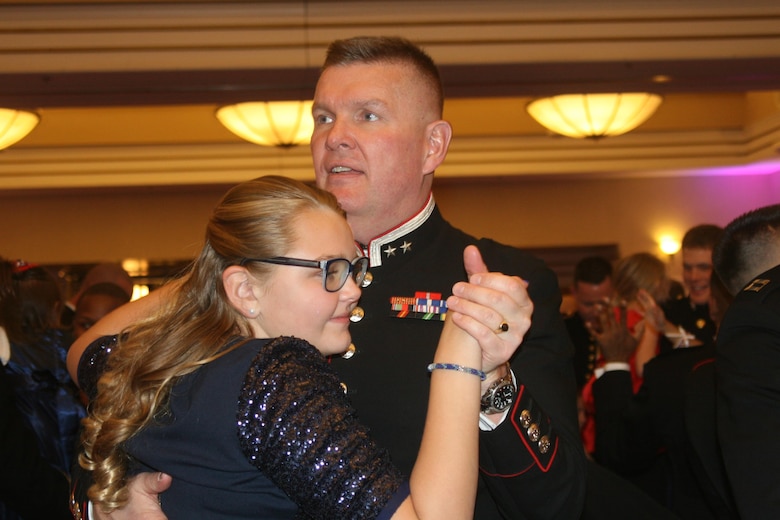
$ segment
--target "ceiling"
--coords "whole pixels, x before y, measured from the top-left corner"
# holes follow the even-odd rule
[[[780,5],[776,0],[619,0],[347,1],[270,2],[156,1],[11,2],[0,0],[0,106],[36,109],[42,122],[26,139],[0,153],[0,190],[213,184],[237,182],[266,173],[282,173],[302,179],[312,179],[308,148],[264,148],[244,142],[219,125],[213,114],[218,105],[240,101],[309,98],[329,41],[356,35],[402,35],[422,45],[439,63],[447,97],[445,115],[456,131],[449,157],[436,175],[448,179],[482,176],[624,176],[685,175],[749,167],[766,174],[780,173]],[[627,135],[593,141],[553,136],[529,117],[523,108],[533,97],[561,93],[643,90],[661,93],[665,101],[651,120]]]

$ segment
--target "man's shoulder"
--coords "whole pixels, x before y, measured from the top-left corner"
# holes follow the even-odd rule
[[[471,244],[476,245],[480,251],[484,261],[490,271],[497,272],[512,276],[518,276],[529,282],[529,292],[536,293],[540,290],[544,295],[550,289],[558,292],[558,279],[554,271],[541,259],[535,255],[519,247],[505,244],[490,238],[477,238],[451,225],[445,220],[443,224],[449,227],[453,237],[460,242],[460,247]]]
[[[504,271],[498,267],[507,266],[508,268],[520,266],[524,269],[529,271],[538,269],[548,271],[549,268],[544,261],[535,255],[519,247],[504,244],[489,238],[478,238],[474,242],[481,251],[486,262],[491,269]],[[496,268],[492,267],[490,262],[496,263]]]
[[[740,302],[761,303],[766,303],[772,305],[780,305],[780,264],[771,269],[762,273],[750,280],[743,289],[736,294],[734,302],[736,305]]]
[[[542,267],[547,267],[541,259],[520,247],[508,245],[487,237],[478,238],[454,226],[447,221],[443,219],[443,225],[449,228],[452,233],[459,237],[459,239],[464,245],[473,244],[479,248],[485,259],[489,258],[497,262],[505,262],[509,264],[526,263],[530,265],[538,265]],[[493,269],[491,265],[487,264],[489,268]]]
[[[689,314],[693,311],[689,296],[682,296],[684,297],[670,299],[663,302],[662,307],[668,318],[670,314]]]
[[[738,356],[746,335],[770,335],[776,338],[780,327],[780,265],[753,278],[743,289],[738,292],[726,311],[723,321],[719,330],[717,342],[719,354],[732,350]]]

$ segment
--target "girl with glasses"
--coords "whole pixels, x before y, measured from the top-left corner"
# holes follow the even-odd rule
[[[101,511],[109,512],[127,503],[127,480],[138,472],[161,471],[173,476],[173,485],[160,496],[163,511],[171,518],[472,518],[476,490],[480,380],[483,368],[506,362],[530,324],[531,305],[526,295],[490,285],[489,275],[482,283],[462,283],[451,304],[437,352],[432,360],[428,418],[417,463],[408,481],[373,441],[349,404],[337,376],[329,369],[326,356],[341,354],[350,346],[349,315],[357,304],[368,263],[358,252],[342,211],[331,194],[283,177],[264,177],[235,186],[217,205],[209,222],[202,251],[181,279],[119,309],[91,328],[71,349],[68,364],[92,399],[83,439],[82,467],[90,471],[94,482],[88,497]],[[496,325],[510,319],[509,331],[496,333]]]

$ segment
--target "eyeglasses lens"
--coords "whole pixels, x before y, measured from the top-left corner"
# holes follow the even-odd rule
[[[369,266],[369,259],[365,257],[359,257],[353,265],[353,272],[352,274],[356,284],[360,287],[365,277],[367,270]]]
[[[344,284],[349,273],[348,272],[350,265],[347,260],[339,259],[336,259],[329,261],[326,267],[325,282],[325,288],[327,291],[334,292],[338,291]]]
[[[355,260],[354,265],[345,259],[333,259],[327,263],[325,277],[325,289],[330,292],[335,292],[340,290],[346,282],[350,274],[357,285],[361,284],[365,275],[368,265],[368,258],[362,257]]]

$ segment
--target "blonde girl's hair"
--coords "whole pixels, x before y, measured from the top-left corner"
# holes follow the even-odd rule
[[[616,295],[622,300],[630,301],[635,299],[639,290],[643,289],[651,294],[655,295],[663,284],[667,283],[666,266],[660,259],[650,253],[640,252],[621,259],[615,266],[614,278],[613,282]]]
[[[275,176],[266,176],[240,184],[228,191],[215,208],[206,228],[205,243],[199,255],[186,270],[169,300],[157,315],[134,325],[123,333],[116,348],[110,355],[105,371],[98,381],[98,393],[84,422],[83,452],[78,459],[82,467],[92,472],[94,483],[88,490],[89,498],[107,513],[127,503],[126,475],[128,459],[123,447],[126,441],[166,411],[169,394],[176,380],[244,343],[239,342],[230,349],[225,348],[232,338],[251,337],[249,322],[230,305],[222,281],[222,273],[229,266],[239,264],[242,258],[259,258],[285,255],[297,238],[293,232],[295,219],[308,210],[328,209],[344,215],[334,197],[327,192],[292,179]],[[246,267],[261,280],[273,267],[255,261]]]

